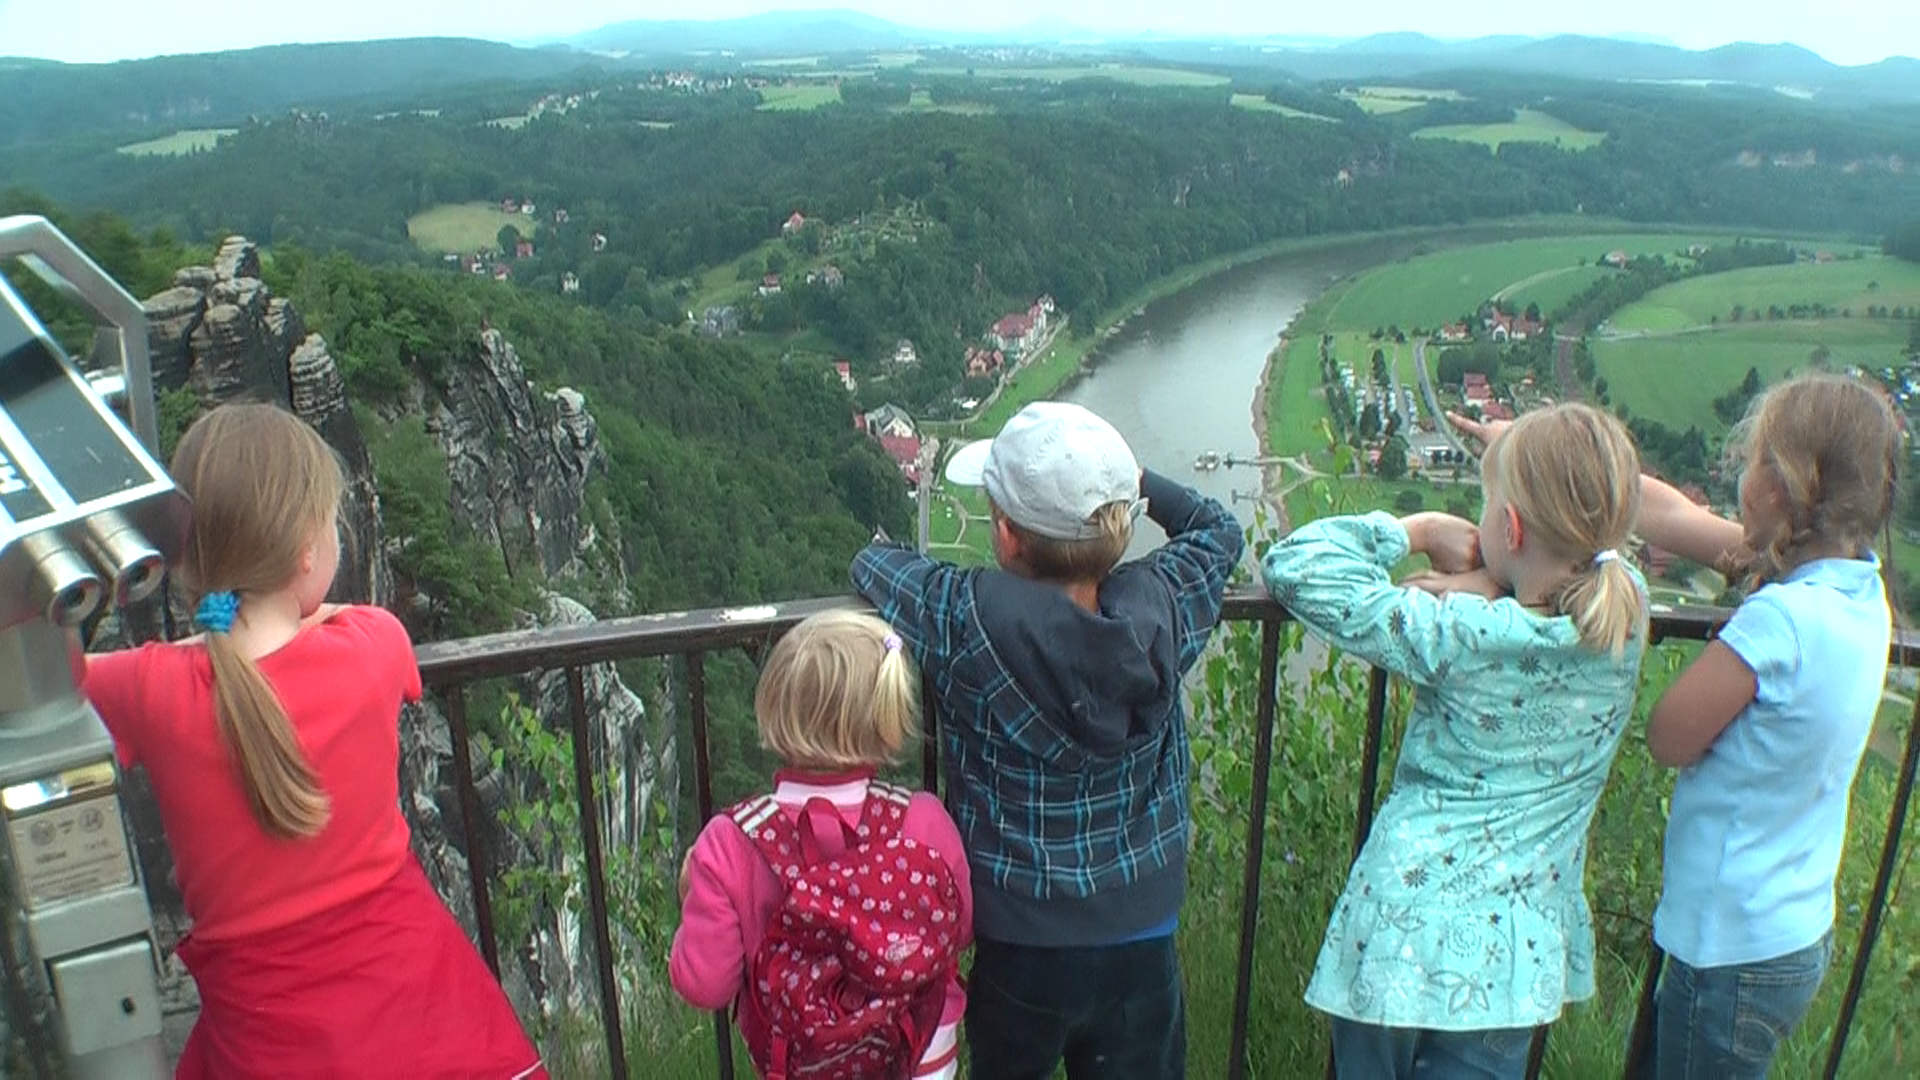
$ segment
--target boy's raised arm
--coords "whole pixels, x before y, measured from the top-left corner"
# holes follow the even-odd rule
[[[1180,602],[1180,660],[1183,670],[1197,662],[1219,617],[1226,585],[1244,552],[1245,538],[1237,518],[1219,502],[1152,470],[1142,471],[1141,492],[1147,503],[1146,514],[1167,532],[1168,542],[1148,557],[1158,570],[1171,579]]]
[[[895,543],[876,540],[856,554],[849,572],[854,589],[877,609],[878,615],[898,632],[921,670],[946,653],[945,621],[951,612],[962,570]]]

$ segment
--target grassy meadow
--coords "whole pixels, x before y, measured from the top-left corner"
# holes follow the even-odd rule
[[[1236,92],[1230,96],[1230,106],[1257,112],[1268,112],[1293,118],[1316,120],[1333,123],[1339,122],[1333,118],[1268,101],[1263,95],[1252,93]]]
[[[1570,150],[1587,149],[1604,141],[1605,133],[1585,131],[1546,113],[1524,107],[1517,111],[1513,119],[1507,123],[1442,125],[1420,129],[1414,137],[1446,139],[1478,143],[1497,150],[1502,144],[1512,142],[1531,142],[1555,145]]]
[[[916,69],[929,76],[966,77],[985,79],[1018,79],[1052,82],[1066,82],[1080,79],[1101,78],[1147,87],[1207,87],[1227,85],[1231,81],[1227,76],[1172,68],[1116,63],[1098,63],[1083,66],[1011,67],[931,67]]]
[[[1369,113],[1391,113],[1411,110],[1420,107],[1430,100],[1461,100],[1464,96],[1453,90],[1384,85],[1364,86],[1342,91],[1340,95],[1350,100]]]
[[[442,204],[416,214],[407,223],[409,237],[422,250],[434,253],[467,253],[495,246],[499,231],[503,226],[512,225],[524,236],[532,236],[538,229],[536,216],[504,212],[495,204],[479,202],[456,204]]]
[[[1827,349],[1830,365],[1836,369],[1851,365],[1882,367],[1898,359],[1907,339],[1903,322],[1857,318],[1743,324],[1739,327],[1634,338],[1598,339],[1591,344],[1599,376],[1606,379],[1612,403],[1678,430],[1697,424],[1712,439],[1727,430],[1712,412],[1712,401],[1737,385],[1750,367],[1756,369],[1764,381],[1772,382],[1792,371],[1807,371],[1816,349]]]
[[[239,129],[230,128],[184,130],[162,137],[117,147],[119,153],[131,156],[177,156],[214,149],[220,138],[236,134]]]
[[[841,102],[838,84],[799,83],[767,86],[760,90],[761,102],[759,109],[769,111],[805,111]]]
[[[1685,280],[1664,287],[1616,313],[1607,326],[1613,332],[1672,330],[1732,321],[1736,304],[1749,321],[1764,315],[1771,304],[1786,310],[1794,305],[1823,305],[1837,313],[1849,310],[1857,317],[1865,317],[1870,306],[1920,308],[1920,266],[1873,253],[1862,258],[1747,268]]]

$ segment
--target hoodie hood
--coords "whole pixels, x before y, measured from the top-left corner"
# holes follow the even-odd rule
[[[1171,591],[1157,576],[1122,565],[1100,585],[1098,613],[1080,607],[1060,588],[999,571],[983,573],[977,582],[979,622],[1000,664],[1043,715],[1061,726],[1060,733],[1094,756],[1111,756],[1159,738],[1175,716],[1181,686],[1175,604]]]

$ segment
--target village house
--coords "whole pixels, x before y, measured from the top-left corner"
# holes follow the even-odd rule
[[[856,417],[856,427],[876,438],[894,437],[899,438],[918,438],[917,427],[909,414],[898,405],[888,403]]]
[[[495,282],[505,282],[509,280],[511,276],[511,267],[504,263],[499,263],[494,266],[492,270],[492,277]]]
[[[522,202],[520,209],[520,213],[525,216],[534,216],[537,211],[536,204],[531,200],[527,200]]]
[[[526,239],[516,241],[515,254],[516,259],[526,259],[534,256],[535,250],[533,241]]]
[[[897,340],[893,353],[883,361],[887,366],[897,368],[911,367],[918,364],[920,358],[914,345],[910,340],[904,338]]]
[[[1025,351],[1036,337],[1036,329],[1032,316],[1027,313],[1014,313],[1003,317],[994,324],[988,335],[989,340],[999,349],[1017,356]]]
[[[1463,398],[1470,403],[1484,404],[1492,400],[1491,388],[1487,376],[1479,372],[1469,372],[1464,373],[1462,384]]]
[[[1481,406],[1481,420],[1501,420],[1510,421],[1515,419],[1515,414],[1512,408],[1502,402],[1495,400],[1489,400]]]
[[[1630,261],[1630,256],[1623,250],[1614,250],[1605,255],[1601,261],[1606,265],[1625,270]]]
[[[723,337],[740,332],[740,317],[737,309],[731,305],[706,307],[699,324],[698,332],[706,336]]]
[[[1448,343],[1461,342],[1469,340],[1471,333],[1467,324],[1462,322],[1444,324],[1436,334],[1439,341]]]
[[[468,254],[459,257],[459,261],[463,270],[469,274],[478,275],[484,274],[486,269],[484,261],[477,255]]]
[[[515,213],[519,212],[520,205],[519,200],[509,197],[501,199],[500,206],[500,210],[505,213]]]
[[[758,294],[764,297],[779,294],[781,290],[781,276],[776,273],[769,273],[764,276],[757,290]]]
[[[842,385],[847,391],[852,392],[857,389],[857,381],[851,373],[849,361],[842,359],[834,361],[833,367]]]
[[[811,269],[807,272],[806,280],[809,285],[820,285],[831,290],[840,288],[844,282],[844,273],[836,266],[830,264],[824,267]]]
[[[996,349],[992,350],[976,347],[969,347],[965,356],[966,378],[997,377],[1004,368],[1004,353]]]
[[[591,252],[598,253],[604,251],[607,246],[608,240],[607,236],[603,233],[599,232],[594,232],[591,237]]]
[[[803,229],[807,223],[807,219],[796,209],[782,225],[781,230],[783,235],[792,235]]]
[[[569,220],[569,214],[567,210],[563,208],[556,208],[553,212],[553,221],[555,225],[566,224]]]
[[[920,458],[922,447],[921,440],[916,436],[894,436],[882,435],[878,440],[882,448],[896,464],[906,485],[910,488],[917,487],[920,477]]]
[[[562,294],[574,294],[578,292],[580,287],[580,281],[577,275],[571,271],[562,273],[560,285]]]

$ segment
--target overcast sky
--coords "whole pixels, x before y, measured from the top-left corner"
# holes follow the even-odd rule
[[[1920,55],[1920,3],[1915,0],[1609,0],[1605,3],[1543,3],[1538,0],[1370,0],[1362,5],[1258,0],[976,0],[946,6],[915,0],[554,0],[251,0],[219,5],[168,4],[157,0],[0,0],[0,54],[85,62],[241,48],[267,44],[431,35],[485,37],[518,42],[560,36],[629,19],[724,18],[770,10],[857,9],[911,26],[942,29],[1003,29],[1044,18],[1065,20],[1091,29],[1216,34],[1356,35],[1403,30],[1456,39],[1486,34],[1629,33],[1658,36],[1692,49],[1738,41],[1799,43],[1843,65],[1870,62],[1892,55]]]

